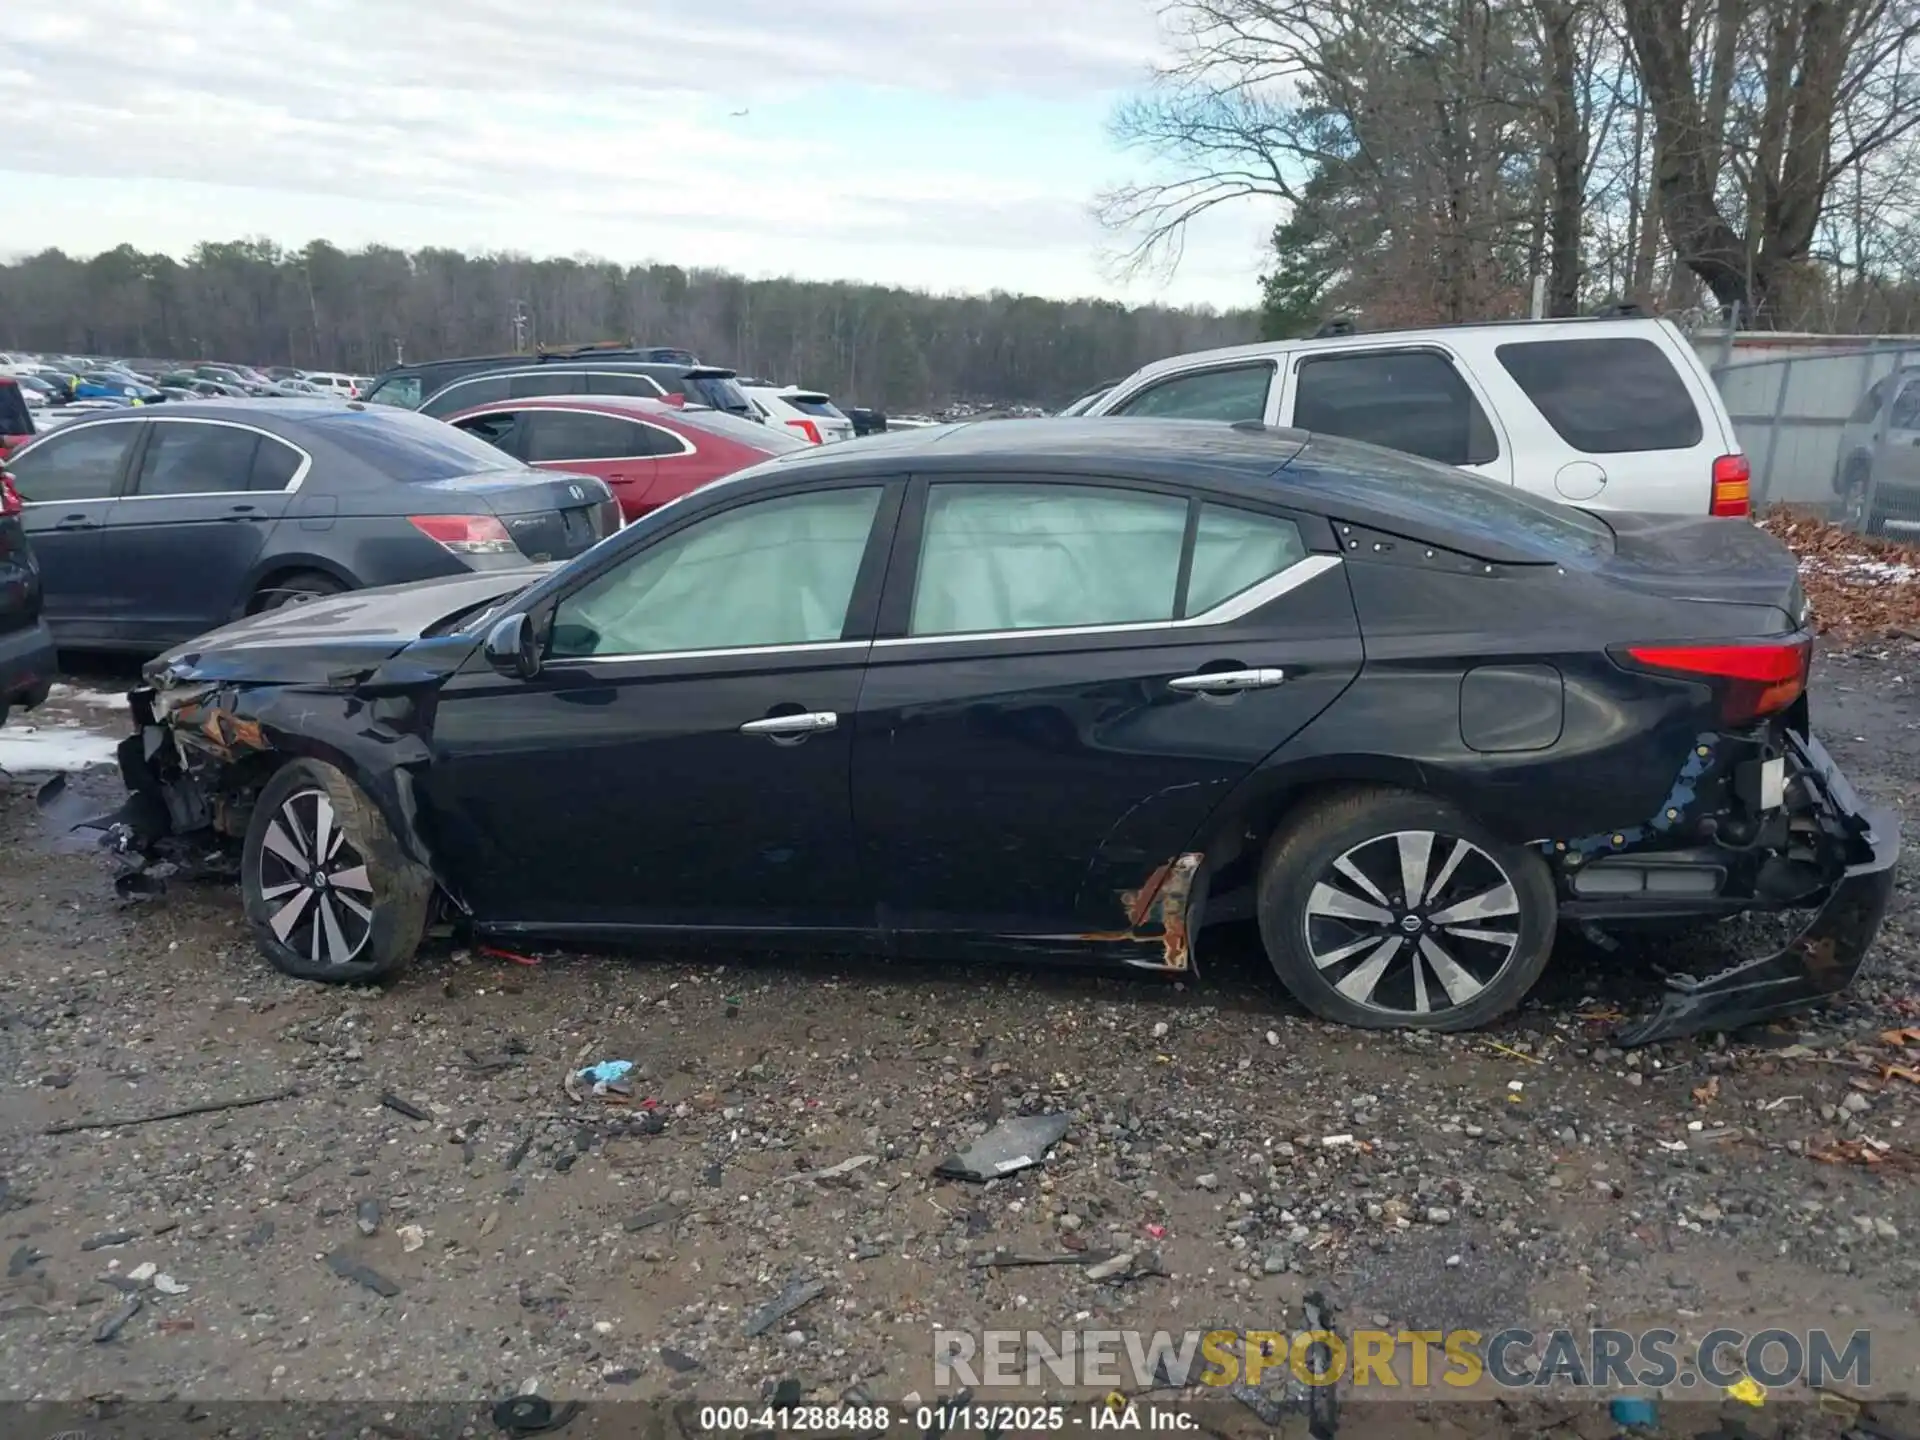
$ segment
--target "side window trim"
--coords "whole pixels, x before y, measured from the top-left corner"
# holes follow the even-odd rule
[[[127,497],[126,490],[133,468],[143,457],[148,430],[138,432],[123,457],[108,494],[64,500],[36,501],[22,497],[22,507],[84,505],[109,503]],[[77,436],[85,431],[120,425],[148,425],[150,417],[142,416],[115,416],[46,432],[36,441],[36,445],[45,445],[65,436]]]
[[[541,597],[533,607],[536,629],[544,631],[543,646],[550,642],[553,616],[567,599],[613,569],[687,529],[763,501],[834,490],[882,488],[849,602],[847,617],[839,640],[688,650],[547,657],[544,668],[639,664],[717,658],[796,655],[867,650],[872,646],[875,621],[908,482],[897,477],[863,476],[844,481],[729,498],[728,502],[685,516],[683,520],[629,549],[624,549],[587,573],[568,578],[576,582]]]
[[[567,367],[521,367],[512,369],[486,370],[464,375],[423,396],[421,407],[465,386],[489,380],[504,380],[508,382],[533,376],[557,374],[576,375],[584,381],[597,376],[634,377],[644,380],[654,387],[655,396],[633,398],[661,398],[668,393],[653,377],[637,371],[607,371],[577,370]],[[512,397],[523,399],[544,398],[536,396]],[[592,393],[590,388],[584,393]]]
[[[148,426],[191,424],[210,425],[250,432],[261,440],[278,443],[294,451],[301,458],[290,481],[279,490],[254,491],[250,489],[182,492],[142,495],[129,488],[128,482],[137,481],[139,471],[129,468],[123,471],[120,499],[127,501],[171,500],[242,494],[293,494],[300,489],[312,466],[312,455],[303,446],[259,427],[240,422],[209,417],[155,416],[144,417]],[[144,465],[145,452],[157,431],[150,428],[143,442],[135,447],[130,459]],[[250,476],[257,460],[249,465]]]
[[[1214,496],[1117,476],[954,474],[915,476],[908,486],[895,532],[873,645],[874,650],[1015,640],[1136,634],[1154,632],[1190,633],[1232,623],[1343,564],[1341,555],[1315,547],[1331,543],[1331,530],[1323,517],[1296,514],[1223,496]],[[1286,519],[1297,527],[1309,551],[1304,559],[1200,614],[1163,620],[915,636],[908,634],[928,497],[933,483],[975,483],[994,480],[1016,483],[1048,483],[1173,496],[1186,499],[1188,505],[1175,603],[1184,609],[1200,508],[1208,503]]]
[[[1277,382],[1285,370],[1286,351],[1276,355],[1203,364],[1184,369],[1158,373],[1111,402],[1100,407],[1100,415],[1124,418],[1123,408],[1150,391],[1169,383],[1214,373],[1253,369],[1264,365],[1269,371],[1266,399],[1263,410],[1263,422],[1271,424],[1276,418],[1280,387]]]

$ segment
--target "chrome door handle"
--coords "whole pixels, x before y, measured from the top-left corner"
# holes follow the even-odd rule
[[[796,714],[775,716],[745,723],[740,728],[740,733],[754,735],[789,736],[810,734],[835,730],[839,721],[835,712],[807,712]]]
[[[1206,672],[1174,678],[1168,682],[1170,689],[1185,693],[1229,693],[1279,686],[1285,679],[1284,671],[1275,667],[1226,671]]]

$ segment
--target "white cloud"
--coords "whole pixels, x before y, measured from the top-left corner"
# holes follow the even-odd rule
[[[1087,213],[1095,190],[1127,173],[1129,162],[1100,148],[1100,124],[1114,96],[1141,79],[1159,40],[1148,0],[638,0],[561,0],[542,8],[516,0],[65,0],[12,9],[0,93],[9,139],[1,163],[28,176],[36,205],[9,205],[7,244],[101,248],[124,240],[158,249],[239,234],[549,251],[924,285],[1247,303],[1268,217],[1250,210],[1209,224],[1165,294],[1114,284],[1100,267],[1104,237]],[[874,98],[893,134],[862,133],[861,96]],[[994,116],[1040,113],[1039,134],[1010,134]]]

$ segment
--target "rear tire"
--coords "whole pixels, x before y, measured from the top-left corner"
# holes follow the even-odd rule
[[[1404,790],[1368,787],[1309,802],[1272,838],[1260,872],[1256,904],[1263,943],[1276,973],[1296,999],[1321,1018],[1367,1028],[1410,1028],[1455,1031],[1476,1028],[1517,1007],[1539,977],[1552,951],[1557,909],[1552,879],[1539,855],[1501,840],[1455,806],[1434,797]]]
[[[295,759],[279,770],[261,790],[254,805],[242,851],[242,893],[246,917],[261,951],[278,970],[296,978],[332,983],[362,983],[397,973],[415,953],[426,927],[434,886],[430,873],[403,852],[378,809],[341,770],[317,759]]]
[[[256,591],[248,607],[248,614],[256,614],[293,605],[307,603],[311,600],[344,592],[348,587],[331,575],[315,571],[301,571],[265,585]]]

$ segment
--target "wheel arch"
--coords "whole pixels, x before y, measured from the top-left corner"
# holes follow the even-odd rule
[[[301,573],[316,573],[326,575],[349,590],[364,588],[362,582],[342,564],[325,556],[304,552],[292,553],[282,552],[263,557],[256,562],[243,581],[232,611],[232,619],[245,618],[254,597],[263,589]]]

